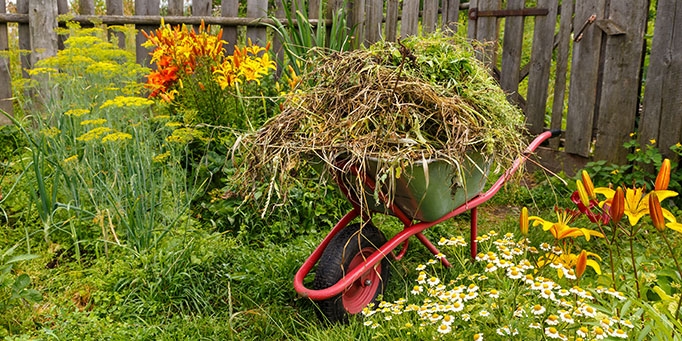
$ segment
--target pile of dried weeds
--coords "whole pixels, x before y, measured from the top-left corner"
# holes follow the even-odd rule
[[[394,170],[412,161],[434,158],[442,159],[455,164],[465,158],[465,152],[475,150],[491,157],[500,167],[507,168],[523,149],[524,120],[520,110],[508,102],[504,93],[482,64],[474,56],[474,51],[467,42],[438,33],[432,36],[408,39],[398,43],[377,43],[369,48],[347,52],[325,54],[314,60],[300,86],[288,96],[283,111],[254,133],[241,137],[235,148],[242,152],[245,164],[240,178],[243,183],[271,181],[271,190],[283,186],[299,166],[312,158],[321,160],[333,168],[337,159],[342,157],[363,169],[368,156],[382,160],[382,168],[372,175],[382,179],[399,173]]]

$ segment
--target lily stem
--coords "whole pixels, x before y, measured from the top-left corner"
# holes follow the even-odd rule
[[[661,231],[661,234],[667,246],[668,247],[677,269],[679,275],[682,276],[682,271],[678,262],[677,258],[676,258],[672,247],[664,231]],[[680,308],[682,305],[682,293],[679,300],[675,315],[675,319],[678,320],[679,318]]]

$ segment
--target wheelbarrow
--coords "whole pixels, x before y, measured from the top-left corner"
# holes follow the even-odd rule
[[[376,169],[378,160],[368,160],[368,170],[361,172],[356,166],[350,165],[350,172],[342,172],[338,166],[334,177],[341,191],[353,205],[353,209],[342,217],[303,264],[294,277],[294,288],[302,296],[318,302],[320,315],[331,322],[345,322],[350,315],[358,314],[383,291],[389,278],[389,256],[396,261],[402,259],[408,248],[410,237],[414,236],[434,255],[441,253],[422,232],[427,229],[470,210],[470,248],[471,258],[477,255],[477,207],[494,196],[544,140],[560,135],[560,131],[547,131],[537,136],[496,182],[487,191],[482,192],[490,165],[481,155],[475,154],[468,155],[467,160],[459,164],[459,172],[454,172],[450,163],[435,160],[416,162],[410,170],[411,176],[402,176],[393,187],[394,196],[390,197],[370,176]],[[372,223],[368,212],[395,215],[405,227],[389,240]],[[360,180],[368,193],[377,193],[363,200],[348,184],[351,178]],[[317,268],[311,288],[307,288],[302,282],[317,263]],[[444,258],[440,258],[441,263],[448,268],[452,265]],[[359,216],[361,222],[350,224]],[[367,205],[368,210],[363,209],[362,205]],[[400,251],[393,252],[401,245]]]

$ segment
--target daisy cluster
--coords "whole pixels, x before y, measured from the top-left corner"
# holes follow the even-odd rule
[[[600,302],[618,303],[626,298],[622,293],[610,288],[582,289],[570,276],[570,269],[565,269],[563,278],[555,280],[549,277],[559,274],[546,263],[549,269],[542,268],[534,257],[539,251],[530,245],[528,240],[515,241],[514,235],[510,233],[499,237],[492,231],[479,237],[476,242],[485,249],[475,257],[474,264],[465,265],[456,279],[445,282],[437,273],[439,260],[433,259],[416,267],[418,274],[409,296],[393,302],[382,301],[376,305],[372,304],[363,310],[365,325],[377,328],[399,316],[402,322],[406,319],[419,326],[419,330],[436,334],[452,334],[461,339],[483,340],[486,336],[493,339],[518,335],[561,340],[598,340],[608,338],[627,338],[630,330],[635,327],[629,320],[616,316],[617,308],[603,308]],[[446,239],[442,237],[438,244],[447,247],[455,254],[465,255],[467,244],[462,237]],[[547,251],[552,252],[552,248],[547,246]],[[440,253],[436,258],[445,257]]]

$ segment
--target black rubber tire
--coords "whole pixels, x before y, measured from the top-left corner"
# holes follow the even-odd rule
[[[370,223],[362,224],[356,223],[346,227],[333,238],[325,249],[320,259],[312,286],[315,289],[322,289],[330,287],[342,279],[345,273],[349,271],[348,267],[355,256],[360,254],[361,250],[376,250],[386,243],[386,239],[382,232]],[[346,323],[350,314],[344,306],[343,299],[344,292],[328,299],[317,301],[319,308],[318,316],[322,319],[334,323]],[[379,283],[368,304],[375,301],[377,296],[383,293],[390,274],[390,260],[385,256],[380,262],[381,268],[378,274]]]

